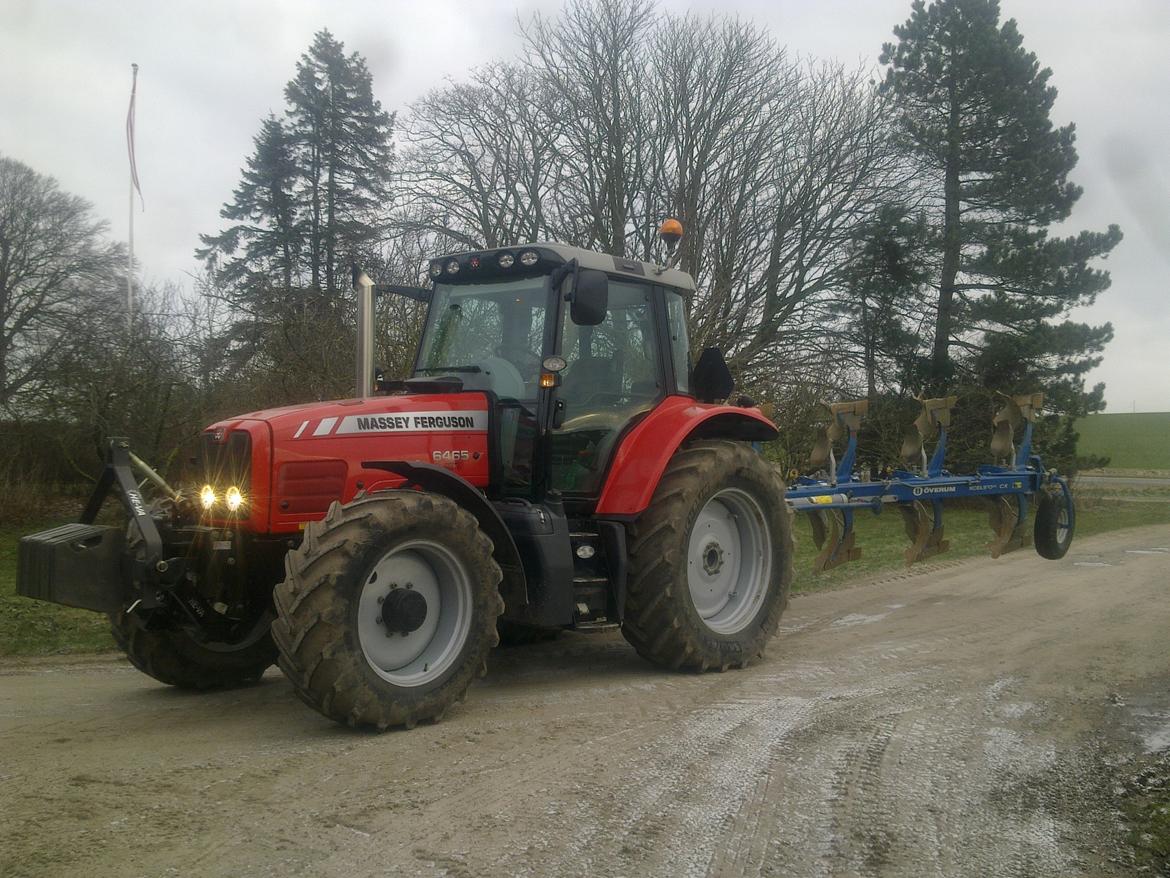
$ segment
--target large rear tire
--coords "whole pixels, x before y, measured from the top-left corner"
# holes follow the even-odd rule
[[[474,679],[486,672],[487,653],[497,642],[496,621],[504,606],[497,587],[503,576],[492,556],[493,546],[472,515],[444,496],[414,491],[392,491],[374,495],[344,506],[334,503],[324,520],[308,525],[302,545],[286,556],[286,579],[274,590],[278,617],[271,628],[280,652],[280,665],[302,699],[325,716],[352,726],[411,727],[422,720],[437,720],[464,695]]]
[[[110,617],[113,638],[136,668],[159,681],[179,688],[201,690],[242,686],[255,683],[276,660],[276,649],[268,629],[272,614],[265,613],[251,630],[244,632],[238,642],[201,641],[181,628],[152,630],[144,627],[121,612]]]
[[[784,485],[778,473],[745,443],[716,440],[693,442],[676,453],[662,477],[650,505],[630,528],[630,573],[623,634],[641,655],[659,666],[696,671],[742,667],[761,657],[786,605],[792,576],[792,543],[790,514],[784,499]]]

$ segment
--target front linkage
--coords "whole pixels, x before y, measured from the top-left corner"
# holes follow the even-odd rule
[[[78,521],[22,538],[19,546],[17,585],[19,595],[111,614],[125,610],[128,616],[144,619],[160,609],[172,610],[200,629],[215,625],[215,614],[206,599],[193,588],[179,588],[194,575],[191,562],[197,543],[215,538],[215,529],[183,522],[182,497],[132,452],[126,438],[113,438],[108,444],[106,465]],[[114,493],[127,511],[128,521],[126,528],[94,523],[109,494]],[[133,469],[137,468],[165,495],[161,503],[147,503]]]

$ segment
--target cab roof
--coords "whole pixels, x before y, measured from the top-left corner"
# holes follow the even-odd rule
[[[695,290],[694,279],[687,273],[674,268],[664,269],[655,263],[634,259],[622,258],[557,242],[538,242],[486,250],[464,251],[446,254],[431,261],[433,279],[450,283],[473,282],[478,278],[495,280],[507,276],[521,277],[526,275],[545,274],[553,267],[575,259],[581,267],[600,270],[612,275],[628,277],[637,280],[648,280],[689,294]],[[522,266],[520,256],[527,251],[535,251],[539,260],[531,266]],[[511,255],[514,263],[507,269],[500,267],[500,256]],[[460,265],[456,274],[450,274],[445,268],[453,260]],[[439,266],[440,274],[434,274],[435,266]]]

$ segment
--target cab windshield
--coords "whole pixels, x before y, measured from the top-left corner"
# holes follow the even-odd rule
[[[458,376],[466,389],[490,390],[503,399],[536,400],[545,331],[545,316],[548,304],[547,277],[530,278],[479,284],[435,284],[415,370],[417,377]]]

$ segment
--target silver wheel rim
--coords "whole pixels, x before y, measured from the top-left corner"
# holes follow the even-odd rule
[[[772,559],[771,534],[759,503],[747,492],[737,488],[726,488],[713,495],[700,510],[690,534],[687,557],[687,574],[689,590],[693,605],[706,626],[717,634],[732,635],[743,630],[752,622],[759,610],[770,585]]]
[[[1067,504],[1063,502],[1057,516],[1057,520],[1056,535],[1058,543],[1062,544],[1068,539],[1070,531],[1070,518]]]
[[[413,687],[425,685],[439,678],[455,663],[469,636],[472,614],[472,581],[462,562],[443,546],[430,541],[418,540],[396,546],[379,560],[363,584],[358,607],[358,634],[363,653],[371,668],[383,679],[398,686]],[[383,605],[392,592],[401,589],[413,591],[426,601],[426,615],[420,625],[408,633],[389,631],[383,615]]]

